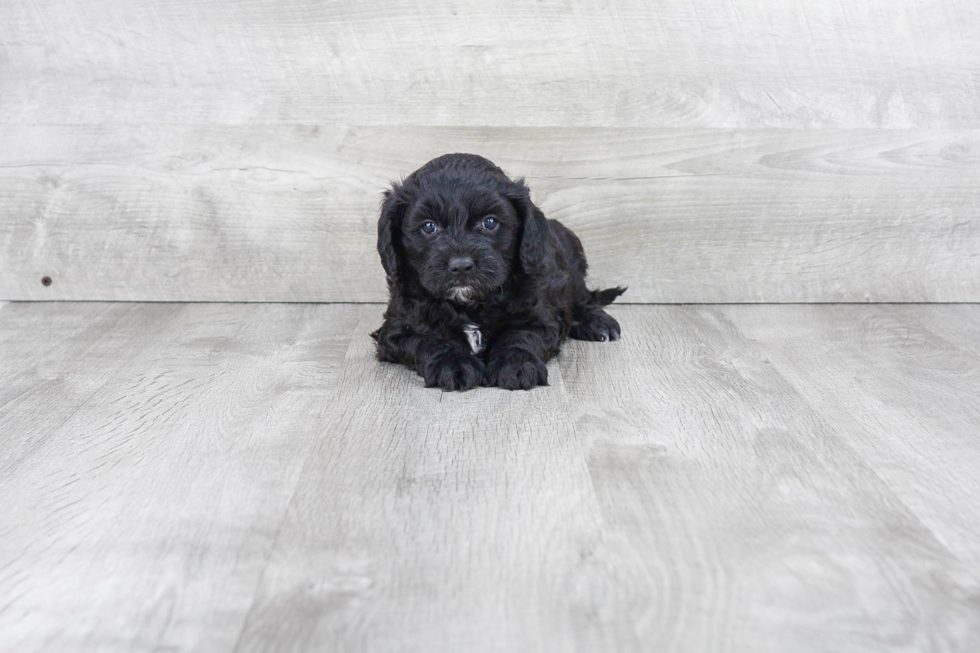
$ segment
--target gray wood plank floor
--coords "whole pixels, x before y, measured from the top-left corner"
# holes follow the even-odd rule
[[[374,362],[368,333],[380,322],[381,305],[11,303],[0,311],[0,651],[753,651],[980,651],[980,419],[980,305],[614,306],[625,339],[609,344],[570,342],[550,367],[551,386],[524,393],[485,389],[454,395],[427,389],[406,369]]]

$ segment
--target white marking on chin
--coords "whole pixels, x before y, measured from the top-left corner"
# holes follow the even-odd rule
[[[462,303],[469,302],[474,292],[472,287],[466,286],[461,287],[455,287],[449,290],[448,294],[449,298]]]
[[[484,348],[484,341],[478,325],[471,323],[462,328],[468,340],[471,350],[473,354],[481,354]]]

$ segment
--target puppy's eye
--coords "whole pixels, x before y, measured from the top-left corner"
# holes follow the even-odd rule
[[[488,216],[483,219],[482,224],[482,228],[486,231],[490,231],[494,230],[498,226],[498,222],[496,218],[492,216]]]
[[[423,234],[430,235],[434,234],[437,230],[437,226],[434,222],[430,221],[426,221],[421,225],[420,229]]]

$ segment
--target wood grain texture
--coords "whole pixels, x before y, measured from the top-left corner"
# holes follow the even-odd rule
[[[856,6],[818,0],[588,1],[467,0],[421,4],[398,0],[365,5],[344,0],[231,2],[13,0],[0,4],[0,285],[0,299],[195,301],[383,301],[385,288],[373,246],[377,199],[385,184],[444,151],[477,151],[530,179],[539,204],[579,232],[588,249],[596,285],[629,284],[632,302],[757,302],[980,301],[980,217],[977,213],[980,139],[980,6],[967,0],[873,0]]]
[[[677,0],[652,4],[643,0],[525,2],[510,0],[420,3],[392,0],[367,5],[343,0],[316,2],[305,0],[238,2],[8,0],[0,5],[0,124],[307,123],[326,121],[365,125],[702,127],[973,128],[980,119],[980,80],[975,73],[980,41],[980,9],[970,0],[874,0],[857,4],[811,0]]]
[[[372,367],[369,343],[355,338],[335,403],[352,407],[338,418],[305,470],[237,650],[583,650],[771,651],[966,650],[980,641],[980,586],[977,575],[852,449],[833,412],[816,411],[767,363],[760,347],[743,336],[715,309],[621,307],[616,311],[628,332],[625,342],[608,347],[572,342],[552,370],[552,386],[534,396],[488,392],[432,396],[414,375],[398,367]],[[971,512],[955,517],[942,507],[929,520],[977,525]],[[745,308],[765,319],[768,307]],[[916,377],[907,369],[904,381],[914,386]],[[969,422],[971,413],[948,406]],[[978,469],[970,458],[961,471]]]
[[[399,366],[377,364],[371,340],[355,336],[332,405],[343,406],[326,421],[323,440],[312,453],[280,533],[276,551],[264,575],[237,651],[324,650],[379,651],[469,651],[572,650],[576,643],[576,611],[568,609],[574,572],[601,527],[600,516],[573,423],[560,369],[552,365],[548,386],[532,392],[488,391],[451,394],[424,388],[420,377]]]
[[[450,151],[479,151],[531,184],[533,197],[546,213],[575,229],[585,245],[595,286],[630,285],[630,302],[823,302],[980,301],[980,133],[976,131],[682,130],[395,128],[324,126],[23,127],[6,135],[7,147],[0,155],[0,298],[13,299],[304,301],[384,301],[387,291],[375,248],[377,211],[381,190],[433,156]],[[48,288],[39,283],[44,274],[54,279]]]
[[[582,650],[774,651],[968,650],[980,640],[980,585],[974,568],[947,547],[944,539],[909,509],[852,446],[847,418],[832,406],[811,404],[782,375],[778,363],[767,359],[766,340],[747,338],[715,307],[621,307],[626,346],[606,351],[577,342],[562,360],[563,379],[573,397],[578,437],[588,440],[590,476],[602,509],[603,536],[595,547],[588,590],[617,629],[593,624],[594,640]],[[807,373],[815,377],[858,371],[862,363],[846,359],[809,366]],[[798,307],[745,307],[744,313],[777,324]],[[607,633],[633,628],[634,645],[610,644]],[[880,447],[901,449],[900,433],[881,428]],[[795,342],[797,348],[818,349],[831,334],[823,332]],[[908,369],[901,382],[916,386],[918,377]],[[953,403],[945,408],[960,415],[969,412]],[[972,522],[966,514],[953,523]],[[880,356],[901,356],[895,349]]]
[[[801,306],[789,311],[774,306],[765,316],[735,307],[725,308],[725,314],[745,335],[763,343],[766,356],[809,404],[829,416],[848,434],[848,443],[950,550],[974,569],[980,569],[980,509],[975,498],[980,495],[980,477],[970,469],[980,469],[980,409],[975,398],[980,394],[980,333],[975,306],[938,306],[922,312],[906,306],[873,307],[823,307],[816,311]],[[820,346],[804,347],[799,343],[817,341]]]
[[[401,367],[376,363],[368,334],[380,321],[382,306],[338,306],[13,303],[0,316],[0,650],[23,651],[387,651],[512,651],[516,650],[777,652],[972,651],[980,647],[980,516],[973,507],[978,471],[976,381],[980,376],[980,306],[613,307],[625,339],[611,344],[571,342],[550,366],[551,385],[528,393],[484,389],[454,395],[423,388],[420,377]]]
[[[323,394],[344,355],[357,318],[356,307],[336,307],[326,312],[303,306],[64,304],[15,304],[4,308],[0,320],[0,629],[0,651],[227,651],[234,645],[286,507],[324,410]]]

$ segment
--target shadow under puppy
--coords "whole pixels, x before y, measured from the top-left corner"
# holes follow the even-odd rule
[[[590,292],[585,285],[587,262],[579,239],[558,221],[547,219],[531,201],[524,179],[511,180],[489,160],[473,154],[447,154],[429,162],[385,192],[378,227],[378,249],[388,282],[390,298],[382,327],[371,335],[376,339],[378,360],[408,365],[424,378],[426,386],[461,391],[481,385],[521,390],[547,384],[546,361],[557,354],[565,337],[607,342],[620,338],[620,325],[602,309],[625,291],[625,287]]]

